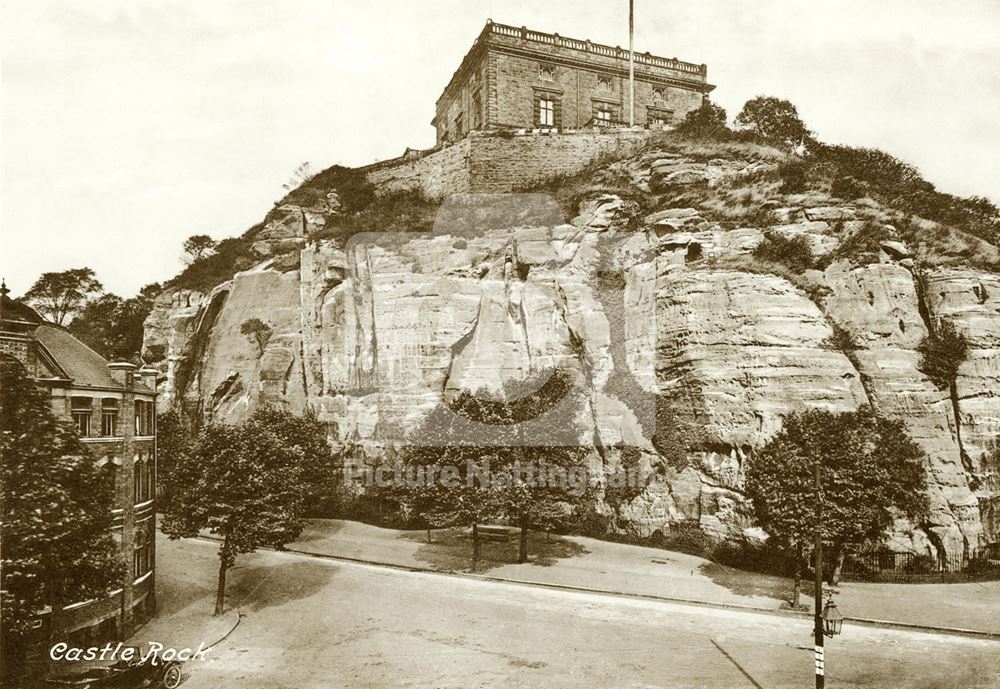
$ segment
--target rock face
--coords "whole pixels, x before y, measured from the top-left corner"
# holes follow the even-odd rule
[[[1000,479],[986,452],[1000,433],[1000,276],[963,269],[915,270],[907,246],[895,241],[879,255],[882,262],[857,266],[842,260],[807,276],[816,290],[753,267],[748,257],[767,231],[807,236],[817,255],[835,250],[845,232],[858,230],[858,212],[827,197],[776,213],[774,228],[722,227],[690,207],[666,208],[644,218],[618,196],[592,193],[572,221],[525,227],[513,222],[472,234],[440,227],[432,233],[357,236],[345,246],[307,236],[323,219],[286,206],[263,240],[261,264],[204,294],[177,289],[159,296],[146,324],[145,353],[168,373],[163,406],[180,405],[217,421],[239,421],[261,402],[285,404],[295,411],[315,408],[338,440],[372,452],[403,442],[435,406],[460,390],[495,389],[509,381],[556,369],[572,372],[581,400],[560,420],[570,436],[590,450],[588,463],[599,474],[619,470],[622,446],[637,448],[642,465],[658,470],[645,491],[619,505],[599,504],[619,529],[645,535],[692,519],[719,538],[752,527],[749,507],[741,492],[745,459],[780,429],[784,414],[814,408],[845,412],[869,404],[880,414],[901,419],[927,453],[932,518],[919,528],[900,520],[889,539],[900,549],[958,552],[1000,537]],[[647,191],[671,185],[713,184],[766,169],[765,162],[712,160],[705,164],[654,151],[634,160],[628,171],[634,183]],[[943,319],[954,323],[973,347],[953,390],[938,390],[918,369],[920,340]],[[699,432],[682,463],[661,457],[652,444],[656,396],[668,400],[679,422]],[[241,324],[257,317],[274,330],[263,348],[241,332]],[[836,346],[835,326],[851,340],[849,349]],[[295,271],[277,254],[298,252]]]

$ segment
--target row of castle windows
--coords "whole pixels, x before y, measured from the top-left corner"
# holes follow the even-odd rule
[[[538,116],[537,125],[543,127],[551,127],[556,126],[556,114],[559,103],[553,96],[541,95],[537,97],[537,108]],[[616,107],[605,103],[594,103],[593,121],[598,124],[609,125],[619,121],[619,115]],[[656,127],[661,127],[669,124],[673,114],[672,111],[647,111],[647,124]]]
[[[598,75],[597,79],[598,91],[610,94],[614,92],[614,81],[612,77],[605,75]],[[543,81],[547,81],[551,82],[555,80],[555,66],[544,64],[539,64],[538,71],[539,79]],[[661,87],[653,87],[653,91],[652,98],[654,102],[666,102],[666,91]]]

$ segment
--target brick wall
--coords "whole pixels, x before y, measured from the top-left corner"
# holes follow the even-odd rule
[[[601,156],[625,157],[638,151],[647,140],[649,132],[645,130],[626,130],[606,132],[588,130],[561,134],[526,134],[508,137],[491,134],[474,133],[465,139],[416,159],[388,161],[367,167],[367,180],[378,187],[378,193],[383,194],[409,189],[420,189],[431,198],[440,198],[452,193],[475,192],[510,192],[561,175],[573,174]]]

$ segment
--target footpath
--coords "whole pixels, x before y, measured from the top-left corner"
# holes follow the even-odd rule
[[[553,537],[551,544],[543,535],[534,535],[531,548],[537,552],[526,564],[512,564],[517,539],[514,535],[509,542],[484,546],[485,562],[479,576],[521,584],[553,586],[622,595],[647,597],[699,604],[778,612],[787,607],[791,580],[732,569],[689,554],[573,536]],[[903,584],[841,583],[835,597],[839,610],[848,620],[1000,637],[1000,581],[950,584]],[[296,542],[286,545],[289,551],[411,569],[456,572],[468,568],[468,537],[460,530],[432,531],[429,545],[424,531],[402,531],[342,520],[313,519]],[[811,609],[811,587],[804,581],[801,601]]]

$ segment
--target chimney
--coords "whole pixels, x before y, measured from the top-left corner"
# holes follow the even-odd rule
[[[155,367],[145,366],[137,371],[143,385],[151,390],[155,392],[157,388],[157,379],[159,372]]]
[[[133,375],[136,365],[126,362],[110,362],[108,366],[112,378],[116,384],[127,389],[131,389],[133,385]]]

